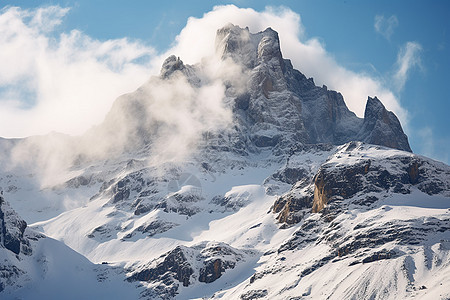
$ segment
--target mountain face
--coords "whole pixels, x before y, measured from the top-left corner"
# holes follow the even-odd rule
[[[292,66],[290,60],[283,59],[277,32],[269,28],[262,32],[254,34],[245,29],[230,24],[217,31],[216,42],[216,56],[222,65],[231,65],[240,70],[220,79],[225,86],[225,108],[232,112],[232,121],[214,130],[207,127],[197,134],[207,135],[208,140],[203,139],[207,146],[226,147],[230,150],[241,154],[256,153],[265,148],[272,148],[274,153],[284,153],[297,144],[308,144],[327,143],[338,145],[355,140],[412,152],[406,137],[396,116],[385,109],[382,103],[376,98],[368,98],[364,119],[359,118],[347,108],[342,95],[337,92],[328,90],[326,86],[317,87],[312,78],[308,78]],[[180,58],[171,55],[163,64],[159,78],[153,78],[135,92],[124,96],[117,100],[104,122],[93,135],[104,135],[104,131],[119,137],[125,137],[127,145],[150,144],[154,142],[155,137],[167,134],[166,131],[178,130],[151,111],[149,101],[162,96],[153,91],[168,82],[176,87],[180,81],[187,81],[189,88],[196,90],[212,82],[212,76],[206,73],[208,62],[195,65],[185,65]],[[187,97],[179,94],[175,88],[172,97]],[[202,105],[196,102],[191,105]]]
[[[272,146],[283,144],[313,144],[322,143],[341,144],[354,140],[380,145],[411,152],[407,139],[396,116],[385,109],[383,105],[376,97],[368,99],[363,121],[353,113],[349,111],[341,94],[337,92],[328,90],[325,85],[321,88],[316,86],[311,78],[307,79],[303,74],[294,69],[290,61],[282,57],[278,35],[275,31],[269,28],[262,32],[255,34],[249,33],[248,28],[243,29],[231,24],[217,31],[216,49],[223,59],[229,57],[237,63],[245,66],[250,72],[248,85],[245,93],[237,96],[235,102],[235,109],[240,110],[248,121],[245,125],[250,128],[251,138],[257,147]],[[271,131],[266,130],[269,125]]]
[[[118,98],[102,123],[78,138],[55,134],[12,141],[0,139],[0,147],[6,155],[0,159],[0,186],[4,195],[0,199],[0,297],[6,299],[27,298],[65,298],[158,299],[445,299],[450,297],[446,284],[450,279],[450,166],[412,153],[397,117],[386,109],[378,98],[368,97],[363,120],[349,111],[340,93],[317,86],[282,56],[278,34],[270,28],[255,34],[230,23],[217,31],[215,44],[216,54],[195,65],[186,65],[176,55],[165,59],[159,77],[152,77],[136,91]]]

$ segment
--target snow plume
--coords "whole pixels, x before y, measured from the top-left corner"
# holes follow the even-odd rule
[[[125,154],[129,151],[135,153],[144,152],[149,164],[155,168],[167,162],[178,163],[187,160],[198,147],[199,143],[206,132],[226,131],[232,120],[231,108],[233,96],[239,93],[239,84],[247,81],[245,72],[237,65],[230,61],[223,61],[211,56],[195,66],[183,66],[181,70],[170,71],[167,76],[153,77],[134,92],[123,95],[116,100],[103,122],[87,131],[84,135],[75,137],[57,133],[41,136],[29,137],[18,143],[12,152],[13,167],[22,166],[37,174],[42,187],[54,186],[64,182],[77,174],[69,170],[100,160],[106,160]],[[232,96],[227,98],[225,84],[236,80],[236,88],[229,92]]]
[[[197,89],[193,88],[186,84],[185,80],[178,78],[174,80],[164,81],[156,88],[152,88],[149,92],[153,99],[158,99],[149,105],[149,109],[157,123],[164,124],[160,131],[157,135],[157,139],[152,150],[152,159],[155,163],[163,161],[183,161],[195,149],[203,133],[224,129],[231,123],[231,110],[224,106],[224,96],[225,88],[222,82],[216,81]]]
[[[407,42],[404,47],[401,48],[397,56],[396,69],[394,76],[395,87],[399,93],[402,90],[405,84],[412,69],[417,68],[422,69],[421,57],[422,47],[419,43],[415,42]]]
[[[381,35],[388,40],[390,40],[390,38],[394,32],[394,30],[398,25],[399,23],[397,17],[394,15],[390,16],[389,18],[385,18],[384,15],[377,15],[375,16],[374,27],[376,32]]]

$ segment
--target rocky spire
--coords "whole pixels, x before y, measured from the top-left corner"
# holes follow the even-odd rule
[[[160,76],[165,79],[169,77],[176,71],[182,71],[186,68],[184,64],[179,57],[174,56],[176,55],[170,55],[164,62],[162,66]]]
[[[386,109],[380,100],[376,97],[373,98],[369,97],[368,98],[365,110],[363,125],[358,135],[358,140],[373,144],[387,146],[393,148],[412,152],[412,151],[409,145],[407,136],[403,131],[400,122],[394,113]]]
[[[223,59],[230,57],[238,63],[242,64],[248,68],[252,69],[261,63],[267,63],[274,59],[277,61],[280,66],[284,69],[284,65],[280,47],[278,33],[271,28],[270,27],[263,31],[255,34],[250,33],[248,27],[242,28],[229,23],[222,28],[217,30],[215,45],[216,49],[216,54]]]

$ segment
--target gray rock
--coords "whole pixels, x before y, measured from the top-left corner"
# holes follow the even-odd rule
[[[406,137],[397,118],[392,112],[388,112],[377,98],[369,98],[364,119],[358,118],[353,112],[349,111],[341,94],[334,91],[328,90],[326,86],[317,87],[312,80],[293,68],[291,62],[282,58],[278,34],[270,28],[255,34],[250,33],[247,28],[243,29],[237,26],[230,24],[217,31],[216,50],[223,59],[231,58],[236,62],[249,70],[248,90],[244,95],[236,97],[236,107],[241,109],[242,118],[238,118],[242,127],[249,128],[249,133],[255,146],[260,147],[274,147],[281,145],[284,149],[298,143],[324,143],[341,144],[354,140],[359,140],[402,150],[411,151]],[[273,133],[267,136],[268,131]]]
[[[24,233],[27,226],[26,222],[20,218],[4,199],[3,196],[0,196],[0,246],[5,248],[10,251],[18,255],[21,251],[21,247],[29,245],[29,243],[24,237]]]
[[[357,136],[357,140],[363,141],[372,144],[381,145],[410,152],[412,151],[409,145],[407,136],[403,132],[401,125],[395,114],[387,110],[377,97],[372,98],[368,96],[364,117],[364,121],[361,129]]]
[[[152,283],[152,288],[160,297],[169,299],[174,297],[178,293],[179,283],[186,287],[194,283],[197,279],[198,282],[211,283],[220,278],[226,270],[233,269],[238,263],[243,262],[248,254],[253,254],[253,251],[244,251],[236,249],[224,243],[213,242],[209,243],[204,242],[190,247],[183,246],[179,246],[153,261],[141,266],[130,269],[132,273],[127,280],[131,282],[142,281]],[[202,266],[196,270],[195,266]]]
[[[267,288],[262,290],[251,290],[247,292],[246,292],[240,296],[240,299],[245,300],[259,299],[262,298],[266,297],[268,294]]]

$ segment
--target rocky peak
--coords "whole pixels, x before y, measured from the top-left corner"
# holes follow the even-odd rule
[[[274,58],[281,63],[282,57],[279,40],[278,33],[269,27],[264,31],[262,33],[262,37],[258,45],[258,59],[263,62],[267,62]]]
[[[371,114],[375,114],[384,113],[385,109],[386,110],[384,106],[380,100],[376,96],[373,98],[369,96],[366,105],[365,115],[364,117],[366,118],[371,116]]]
[[[230,57],[236,62],[240,63],[251,69],[262,63],[267,63],[273,59],[275,59],[284,70],[284,64],[280,48],[278,33],[271,28],[270,27],[263,31],[254,34],[250,33],[248,27],[242,28],[229,23],[222,28],[217,30],[215,45],[216,47],[216,54],[223,59]]]
[[[411,151],[406,137],[397,118],[393,113],[386,110],[381,102],[376,98],[369,98],[364,119],[358,118],[346,105],[343,97],[339,92],[328,90],[326,86],[322,87],[317,87],[312,80],[293,68],[289,60],[283,60],[278,33],[270,28],[254,34],[249,32],[248,28],[243,29],[233,24],[229,24],[217,31],[216,42],[217,53],[224,59],[231,58],[236,62],[247,67],[250,71],[250,78],[247,85],[249,89],[245,108],[246,119],[250,121],[251,129],[251,138],[257,147],[273,147],[283,144],[282,148],[289,148],[292,143],[321,143],[342,144],[353,140],[357,140],[407,151]]]
[[[412,152],[408,142],[408,139],[406,135],[403,131],[399,120],[393,112],[387,110],[382,103],[377,97],[372,98],[368,96],[364,117],[364,121],[361,129],[358,135],[358,139],[368,143],[387,146],[393,148]]]
[[[231,58],[236,62],[244,64],[247,67],[252,69],[256,62],[257,43],[255,46],[254,35],[250,33],[248,28],[243,29],[230,23],[222,28],[217,30],[215,43],[216,55],[222,59]]]
[[[409,144],[398,120],[392,112],[388,112],[377,98],[369,98],[364,119],[358,118],[346,105],[343,96],[338,92],[330,90],[325,86],[321,87],[316,86],[312,78],[308,78],[293,67],[290,61],[282,57],[278,33],[270,28],[257,33],[251,33],[248,28],[242,28],[231,23],[217,30],[215,44],[217,56],[224,60],[223,66],[228,65],[226,60],[230,59],[243,68],[238,68],[245,76],[240,73],[223,79],[227,100],[234,115],[234,124],[228,128],[226,134],[218,134],[215,140],[208,134],[208,147],[212,145],[240,154],[244,153],[259,152],[258,148],[272,149],[275,154],[281,155],[297,144],[311,144],[326,143],[340,145],[354,140],[410,151]],[[106,119],[109,124],[104,131],[116,135],[118,131],[132,148],[150,144],[153,137],[160,135],[161,125],[152,121],[151,112],[146,109],[153,100],[147,92],[165,80],[169,81],[180,77],[196,88],[208,83],[208,76],[202,73],[206,69],[202,64],[209,60],[195,65],[184,64],[180,58],[173,55],[164,60],[159,78],[153,78],[147,82],[145,87],[118,99]]]
[[[185,69],[185,65],[184,64],[179,57],[174,56],[176,55],[170,55],[164,62],[161,69],[161,73],[160,74],[161,78],[168,78],[176,71],[181,71]]]

